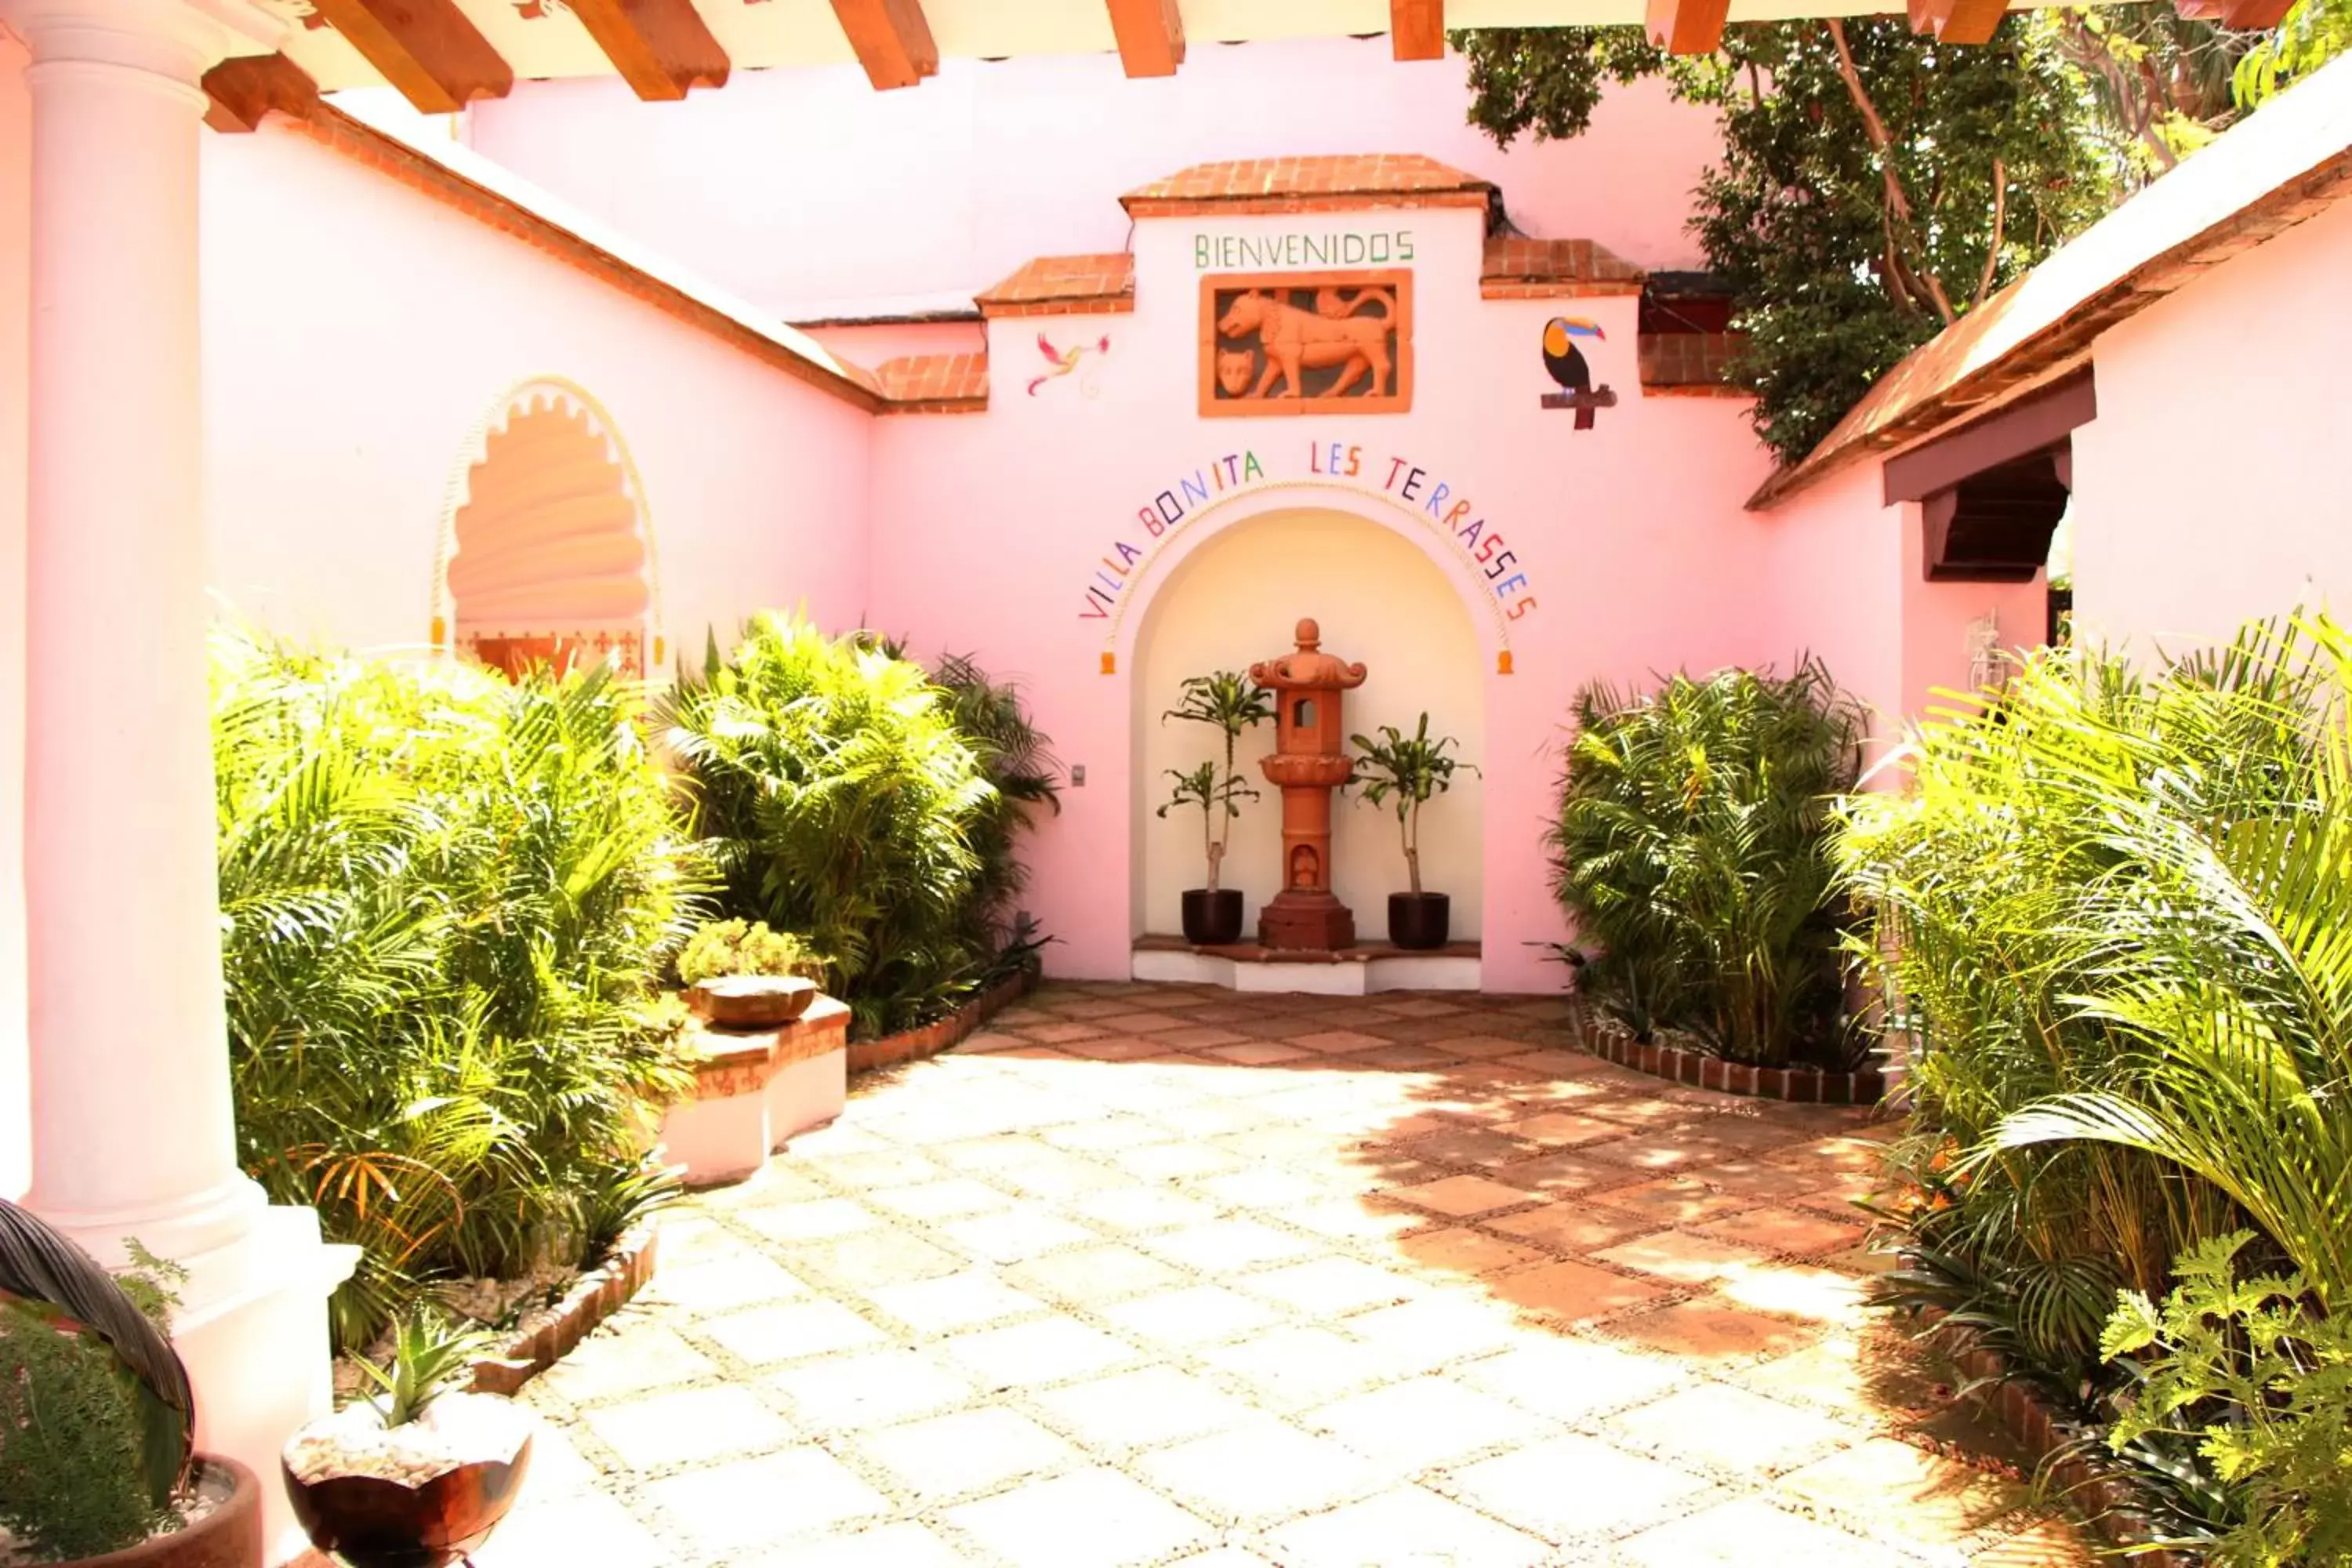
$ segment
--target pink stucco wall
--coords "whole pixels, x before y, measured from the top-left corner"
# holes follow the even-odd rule
[[[2087,636],[2113,639],[2142,656],[2228,637],[2242,620],[2282,615],[2299,604],[2352,616],[2352,443],[2347,442],[2347,365],[2352,365],[2352,318],[2344,289],[2352,271],[2352,203],[2342,205],[2200,277],[2097,340],[2094,353],[2099,417],[2074,434],[2074,565],[2078,627]]]
[[[25,50],[0,27],[0,626],[22,627],[25,598],[26,474],[29,208],[29,100],[23,79]],[[29,1179],[29,1130],[26,1120],[26,993],[22,875],[24,679],[22,637],[11,637],[0,643],[0,1196],[17,1197]]]
[[[827,626],[854,625],[866,604],[868,416],[524,244],[273,122],[254,135],[205,137],[203,162],[205,479],[215,585],[230,605],[282,631],[360,646],[419,645],[428,637],[437,536],[445,497],[470,432],[505,391],[529,377],[560,376],[580,384],[606,406],[641,475],[659,556],[662,625],[673,644],[699,652],[706,626],[728,635],[744,615],[763,606],[804,605]]]
[[[1129,315],[1002,322],[987,415],[881,420],[876,437],[873,619],[1023,679],[1061,755],[1088,773],[1038,835],[1031,904],[1059,942],[1048,962],[1072,974],[1125,974],[1133,924],[1134,835],[1155,830],[1133,762],[1135,736],[1173,693],[1133,689],[1156,595],[1206,539],[1259,515],[1303,506],[1337,510],[1411,538],[1454,584],[1479,633],[1485,742],[1482,931],[1490,988],[1555,989],[1560,973],[1532,945],[1561,932],[1539,848],[1567,699],[1582,680],[1636,680],[1659,668],[1774,657],[1786,640],[1759,584],[1769,535],[1738,504],[1767,470],[1738,402],[1642,396],[1635,372],[1633,299],[1482,300],[1479,217],[1460,210],[1142,221],[1136,226],[1137,309]],[[1409,414],[1204,420],[1198,410],[1200,288],[1192,240],[1197,233],[1285,232],[1306,224],[1319,229],[1412,229],[1414,236],[1414,403]],[[1588,316],[1608,334],[1587,356],[1622,400],[1580,434],[1567,412],[1543,410],[1539,333],[1557,313]],[[1165,489],[1182,503],[1181,482],[1244,450],[1256,455],[1265,479],[1220,491],[1154,538],[1139,516]],[[1111,349],[1087,373],[1024,393],[1037,331],[1058,343],[1110,336]],[[1282,652],[1288,626],[1234,626],[1235,660]],[[1465,544],[1437,526],[1460,499],[1486,527]],[[1313,615],[1316,562],[1298,561],[1297,614]],[[1109,558],[1116,622],[1086,595]],[[1334,443],[1360,462],[1356,479],[1321,477]],[[1338,650],[1378,666],[1378,646]],[[1506,645],[1516,672],[1494,672]],[[1504,548],[1517,559],[1490,579]],[[1380,911],[1358,911],[1376,933]]]
[[[1121,250],[1129,229],[1116,195],[1200,161],[1291,154],[1419,152],[1500,183],[1517,226],[1536,237],[1594,238],[1648,268],[1696,267],[1697,247],[1684,228],[1690,191],[1717,147],[1711,114],[1671,102],[1656,84],[1610,89],[1587,136],[1554,144],[1521,141],[1507,153],[1468,124],[1462,60],[1397,64],[1385,37],[1194,47],[1173,79],[1129,80],[1114,54],[943,62],[940,75],[913,90],[877,93],[854,66],[740,72],[721,93],[697,93],[681,104],[641,104],[617,80],[518,83],[512,97],[470,110],[473,146],[614,223],[651,237],[746,298],[789,313],[817,302],[971,293],[1038,255]]]

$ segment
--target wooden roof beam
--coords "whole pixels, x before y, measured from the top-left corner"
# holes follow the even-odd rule
[[[207,71],[200,83],[209,100],[205,122],[215,131],[229,134],[256,131],[266,114],[273,110],[301,117],[319,100],[315,80],[283,55],[229,58]]]
[[[1445,53],[1444,0],[1390,0],[1391,33],[1393,58],[1400,61],[1441,59]]]
[[[1977,45],[1990,42],[2006,13],[2009,0],[1908,0],[1907,11],[1914,32],[1933,35],[1939,42],[1965,45]]]
[[[1728,0],[1646,0],[1645,27],[1652,43],[1674,55],[1696,55],[1711,53],[1719,48],[1727,15]]]
[[[833,8],[849,43],[876,89],[888,89],[913,86],[938,72],[939,52],[919,0],[833,0]]]
[[[1108,0],[1108,13],[1126,76],[1142,78],[1172,76],[1185,58],[1185,38],[1176,0]]]
[[[2277,26],[2293,5],[2293,0],[2177,0],[2177,11],[2186,19],[2207,20],[2230,28],[2242,30],[2267,30]]]
[[[454,113],[474,99],[504,97],[512,88],[513,71],[452,0],[314,0],[315,11],[348,40],[371,65],[419,110],[429,113]]]
[[[684,99],[691,87],[722,87],[730,73],[730,59],[689,0],[568,0],[572,11],[640,100],[674,100]]]

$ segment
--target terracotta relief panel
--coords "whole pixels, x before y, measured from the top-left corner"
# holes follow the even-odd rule
[[[1202,279],[1200,410],[1204,416],[1257,416],[1286,414],[1405,412],[1410,408],[1412,384],[1412,272],[1403,270],[1210,275]]]

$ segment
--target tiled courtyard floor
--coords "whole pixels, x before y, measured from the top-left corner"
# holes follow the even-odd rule
[[[708,1194],[667,1217],[656,1287],[525,1394],[548,1423],[524,1505],[479,1559],[481,1568],[742,1564],[1084,1568],[1183,1563],[1203,1568],[1612,1563],[1659,1568],[2088,1563],[2066,1527],[2032,1509],[2026,1489],[1902,1439],[1962,1430],[1937,1405],[1937,1370],[1861,1307],[1861,1232],[1846,1199],[1866,1190],[1877,1129],[1860,1111],[1761,1104],[1676,1089],[1568,1051],[1556,1000],[1253,997],[1169,985],[1062,985],[1044,990],[957,1052],[862,1084],[836,1125],[800,1140],[757,1182]]]

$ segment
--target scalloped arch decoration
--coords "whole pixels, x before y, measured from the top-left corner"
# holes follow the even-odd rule
[[[433,584],[432,642],[435,649],[506,665],[517,658],[604,658],[623,674],[638,678],[663,663],[658,568],[651,517],[636,467],[609,410],[582,386],[561,377],[534,377],[496,398],[470,432],[455,465],[443,507]]]

